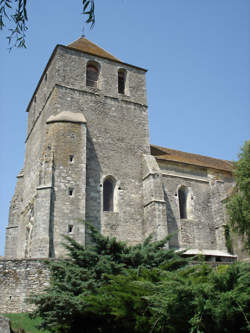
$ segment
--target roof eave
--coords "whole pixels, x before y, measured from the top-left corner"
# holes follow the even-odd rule
[[[44,76],[48,69],[50,64],[52,61],[55,55],[58,48],[60,47],[78,52],[85,53],[89,55],[95,56],[101,58],[106,59],[110,61],[116,62],[124,65],[129,66],[133,68],[147,72],[147,69],[146,69],[136,66],[122,62],[118,60],[113,60],[99,55],[95,55],[91,53],[82,51],[71,47],[59,44],[57,44],[52,53],[44,69],[36,87],[34,92],[26,109],[26,112],[29,112],[29,109],[36,94],[44,77]]]
[[[122,64],[136,69],[141,70],[145,72],[149,71],[148,70],[144,68],[133,65],[123,62],[118,59],[117,60],[109,58],[109,57],[102,56],[100,55],[96,55],[90,52],[80,50],[69,46],[61,45],[60,44],[58,45],[64,48],[72,50],[78,52],[87,54],[93,56],[108,60],[114,62]]]
[[[223,168],[208,166],[204,164],[195,163],[180,161],[176,159],[167,159],[160,156],[156,156],[152,155],[153,156],[158,160],[160,160],[166,162],[173,162],[188,165],[193,165],[204,168],[209,169],[217,170],[227,172],[231,174],[232,174],[232,171],[227,169]]]

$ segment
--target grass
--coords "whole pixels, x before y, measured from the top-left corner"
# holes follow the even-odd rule
[[[36,326],[39,325],[40,321],[40,319],[38,318],[33,319],[29,318],[29,314],[27,313],[22,313],[18,314],[3,314],[4,316],[9,318],[11,321],[11,326],[14,331],[20,329],[20,328],[24,329],[26,333],[49,333],[49,331],[42,331],[37,329]]]

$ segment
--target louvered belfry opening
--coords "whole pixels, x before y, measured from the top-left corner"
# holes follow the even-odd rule
[[[99,75],[99,71],[97,66],[91,63],[87,65],[86,81],[86,85],[92,87],[97,88],[98,79]]]

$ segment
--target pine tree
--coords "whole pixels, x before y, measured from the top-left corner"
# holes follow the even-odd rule
[[[68,259],[49,262],[51,277],[50,285],[44,293],[33,297],[32,301],[37,307],[32,316],[42,317],[42,327],[52,332],[63,333],[146,333],[212,333],[226,332],[230,333],[250,331],[250,265],[241,263],[229,265],[222,265],[215,269],[205,263],[198,265],[187,265],[188,261],[176,252],[165,247],[168,238],[157,242],[152,242],[150,237],[144,243],[134,246],[130,246],[113,238],[105,237],[89,226],[92,243],[89,247],[84,247],[67,236],[65,246],[70,254]]]
[[[91,245],[86,248],[69,237],[65,237],[66,241],[64,245],[68,251],[69,255],[68,259],[52,261],[48,262],[50,273],[50,285],[43,294],[31,297],[30,302],[34,303],[37,307],[32,316],[40,316],[42,319],[41,327],[49,330],[52,332],[77,332],[80,327],[79,332],[83,332],[82,327],[85,327],[87,332],[99,332],[105,326],[104,322],[89,310],[89,297],[95,295],[100,288],[109,280],[109,276],[115,276],[121,274],[126,275],[128,270],[136,274],[143,269],[150,270],[164,265],[164,269],[169,271],[177,269],[185,265],[188,261],[175,251],[165,248],[169,238],[168,236],[161,241],[152,242],[150,237],[146,239],[143,243],[135,246],[130,246],[113,238],[106,237],[102,235],[90,225],[87,224],[90,235],[92,241]]]
[[[248,332],[250,328],[250,264],[237,263],[230,265],[222,265],[215,269],[208,264],[194,265],[171,271],[166,271],[162,267],[150,269],[144,267],[138,272],[128,269],[125,274],[109,276],[107,282],[100,287],[94,295],[88,296],[88,310],[101,324],[101,332],[122,332],[143,333],[147,332],[164,333],[195,333]]]

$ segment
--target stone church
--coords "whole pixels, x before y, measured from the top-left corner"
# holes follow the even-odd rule
[[[85,38],[81,38],[67,46],[57,45],[54,50],[43,73],[27,108],[28,121],[24,167],[18,176],[15,193],[11,202],[8,225],[6,235],[5,258],[59,258],[65,256],[65,250],[62,245],[62,235],[68,235],[84,245],[87,240],[83,220],[89,221],[104,234],[134,244],[141,242],[151,233],[157,241],[169,234],[173,234],[168,246],[177,249],[185,249],[187,254],[203,254],[210,261],[231,260],[235,258],[226,248],[225,231],[225,211],[223,202],[232,187],[232,164],[227,161],[179,151],[149,144],[149,135],[145,78],[147,70],[123,62]]]

